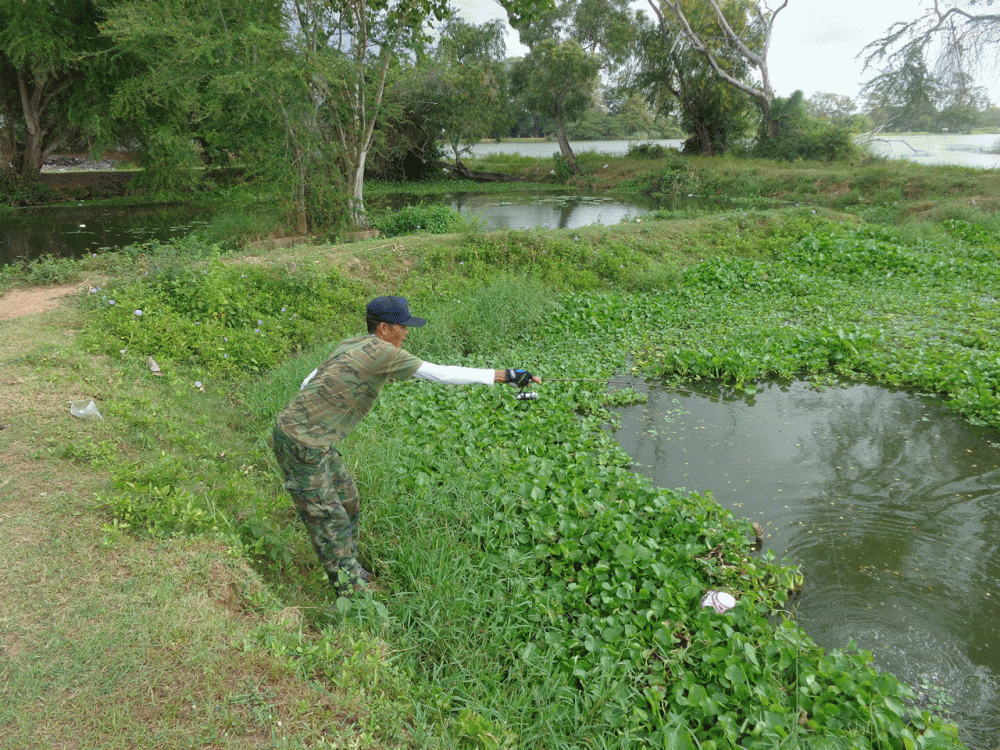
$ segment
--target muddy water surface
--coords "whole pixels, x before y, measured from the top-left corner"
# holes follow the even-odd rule
[[[617,437],[639,470],[660,486],[712,493],[719,503],[765,528],[765,547],[801,566],[807,584],[795,605],[795,618],[820,645],[829,648],[858,647],[872,652],[877,665],[913,686],[927,706],[953,699],[952,712],[971,748],[993,748],[1000,733],[1000,431],[970,426],[936,399],[864,385],[817,389],[797,383],[766,386],[751,399],[725,400],[650,389],[647,404],[623,409]]]

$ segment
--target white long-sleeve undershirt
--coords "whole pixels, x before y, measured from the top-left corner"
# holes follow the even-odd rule
[[[481,384],[489,385],[494,383],[496,371],[492,369],[437,365],[424,361],[417,370],[413,377],[431,382],[454,385]]]
[[[412,377],[436,383],[454,385],[482,384],[489,385],[495,383],[495,370],[483,368],[473,368],[458,366],[443,366],[424,361]],[[300,386],[300,390],[306,386],[317,373],[318,367],[306,377]]]

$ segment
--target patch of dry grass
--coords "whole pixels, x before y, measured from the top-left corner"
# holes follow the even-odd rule
[[[114,530],[95,496],[106,489],[111,469],[102,463],[61,459],[66,445],[91,446],[111,442],[119,455],[137,456],[122,420],[115,419],[114,398],[125,389],[144,389],[105,358],[88,355],[77,349],[74,332],[81,322],[72,304],[0,324],[0,540],[0,702],[0,747],[9,749],[330,746],[393,747],[397,741],[378,739],[369,728],[373,704],[363,690],[322,686],[306,678],[285,658],[261,644],[260,632],[280,632],[310,640],[299,611],[276,602],[258,575],[226,543],[209,538],[142,539]],[[87,396],[107,405],[103,421],[81,421],[70,416],[68,400]]]

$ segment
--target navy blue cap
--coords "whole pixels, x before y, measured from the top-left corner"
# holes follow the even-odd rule
[[[411,327],[419,327],[425,325],[426,320],[411,315],[406,298],[397,296],[376,297],[367,304],[367,317],[382,322],[399,324]]]

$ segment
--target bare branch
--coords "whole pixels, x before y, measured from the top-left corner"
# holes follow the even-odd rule
[[[754,7],[763,35],[762,49],[758,52],[752,49],[744,38],[734,30],[717,0],[709,0],[725,40],[761,73],[761,86],[757,87],[731,74],[723,67],[702,36],[692,26],[681,6],[681,0],[660,0],[660,5],[670,10],[679,23],[682,33],[694,49],[705,57],[716,76],[760,102],[766,118],[774,96],[767,63],[767,55],[770,45],[772,29],[777,14],[787,6],[789,0],[784,0],[774,11],[765,4],[757,3]],[[663,18],[655,0],[647,0],[662,22]]]
[[[1000,13],[975,13],[952,3],[933,0],[933,4],[914,20],[897,22],[888,28],[883,36],[866,46],[862,52],[865,70],[883,63],[890,71],[917,52],[926,58],[936,45],[940,45],[935,66],[936,72],[943,76],[953,76],[961,73],[970,74],[996,57],[1000,48]]]

